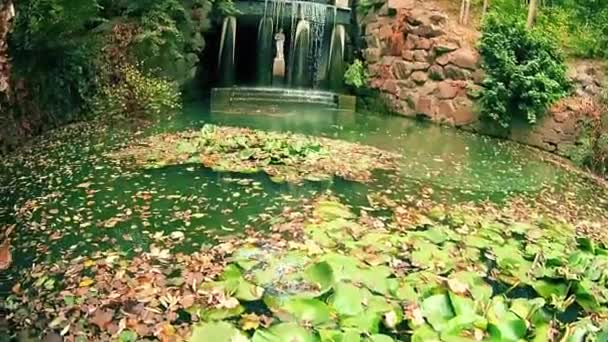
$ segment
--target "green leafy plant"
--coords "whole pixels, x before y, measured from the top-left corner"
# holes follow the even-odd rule
[[[522,118],[533,125],[545,111],[549,105],[567,94],[569,90],[569,83],[566,77],[566,67],[561,53],[554,39],[543,32],[538,30],[527,30],[522,19],[511,17],[504,17],[495,13],[488,16],[483,25],[483,34],[480,42],[479,49],[483,58],[483,66],[487,74],[481,93],[480,103],[482,116],[495,120],[505,127],[509,126],[514,118]]]
[[[120,72],[121,79],[116,82],[103,86],[98,94],[93,101],[92,108],[93,113],[97,116],[103,116],[113,118],[131,116],[146,118],[156,117],[160,114],[169,114],[177,110],[181,107],[180,93],[177,83],[164,79],[145,74],[132,65],[124,65],[120,68]]]
[[[356,58],[353,63],[349,65],[345,73],[344,78],[346,84],[353,86],[356,88],[361,88],[365,86],[369,76],[362,61]]]

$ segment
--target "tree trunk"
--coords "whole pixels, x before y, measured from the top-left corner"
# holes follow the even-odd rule
[[[462,0],[461,4],[459,22],[462,25],[467,25],[468,23],[470,8],[470,0]]]
[[[489,4],[489,0],[485,0],[483,1],[482,14],[482,18],[485,17],[486,13],[487,13]]]
[[[527,26],[529,29],[533,27],[536,18],[537,8],[537,0],[530,0],[529,3],[528,15],[527,22]]]
[[[14,127],[14,122],[13,103],[10,78],[11,72],[11,68],[8,47],[8,36],[11,29],[11,21],[15,14],[12,0],[0,0],[0,154],[4,153],[9,144],[7,140],[8,134],[14,134],[11,127]]]

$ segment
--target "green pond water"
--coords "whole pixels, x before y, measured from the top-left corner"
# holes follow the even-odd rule
[[[369,207],[368,195],[381,193],[388,198],[398,200],[426,196],[439,203],[482,202],[504,203],[515,196],[523,196],[533,202],[539,194],[549,192],[565,200],[580,202],[580,208],[601,214],[608,208],[608,197],[604,190],[542,159],[539,151],[511,143],[399,117],[300,109],[279,115],[209,113],[204,103],[193,103],[185,106],[183,113],[137,133],[127,127],[91,128],[84,125],[65,128],[43,136],[5,159],[0,167],[0,223],[18,224],[13,239],[13,267],[0,276],[0,292],[7,291],[18,278],[18,272],[33,264],[82,255],[91,255],[100,250],[111,250],[135,255],[172,232],[181,231],[186,238],[175,246],[173,252],[190,252],[215,241],[223,235],[241,232],[246,228],[265,230],[285,207],[297,208],[301,201],[320,194],[331,193],[356,209]],[[403,156],[398,171],[376,173],[373,182],[365,184],[338,179],[320,182],[306,182],[298,185],[273,183],[265,174],[218,173],[199,165],[182,165],[150,170],[125,169],[104,154],[125,146],[129,139],[159,133],[199,128],[208,123],[280,131],[288,131],[366,144],[396,152]]]

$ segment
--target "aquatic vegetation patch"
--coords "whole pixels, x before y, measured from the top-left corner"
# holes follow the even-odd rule
[[[110,155],[123,160],[133,160],[137,165],[150,168],[189,163],[200,163],[217,171],[225,171],[251,173],[262,171],[271,176],[274,181],[299,182],[303,180],[325,180],[337,175],[349,180],[365,182],[369,180],[374,169],[395,169],[398,155],[372,147],[338,140],[287,133],[269,132],[245,128],[225,127],[206,125],[199,131],[189,131],[177,133],[156,135],[134,143],[126,148]]]
[[[212,335],[219,341],[519,341],[564,341],[605,340],[608,335],[608,249],[606,245],[577,233],[572,225],[542,218],[532,221],[519,221],[503,212],[481,214],[467,209],[447,211],[437,208],[419,212],[400,206],[393,208],[395,219],[388,223],[364,213],[357,217],[349,208],[333,200],[321,198],[303,212],[289,211],[274,227],[275,234],[250,233],[247,238],[234,238],[193,255],[173,254],[159,244],[131,261],[116,253],[100,253],[96,256],[34,267],[2,305],[10,321],[17,325],[32,326],[74,339],[113,338],[124,341],[153,337],[162,340],[207,341]]]

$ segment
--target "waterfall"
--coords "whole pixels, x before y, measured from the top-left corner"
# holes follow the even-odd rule
[[[236,18],[232,16],[224,18],[222,29],[218,59],[218,70],[220,78],[220,83],[224,86],[232,86],[235,82],[235,53],[236,31]]]
[[[292,86],[301,88],[310,87],[312,79],[311,74],[312,76],[309,60],[309,55],[311,48],[311,24],[306,20],[303,19],[298,22],[295,32],[292,55],[291,74],[291,82]]]
[[[333,31],[331,39],[329,55],[329,66],[328,77],[329,89],[333,91],[339,92],[343,90],[344,68],[344,59],[346,39],[346,33],[344,25],[335,25]]]
[[[291,36],[293,37],[291,46],[292,56],[289,63],[291,72],[290,75],[293,77],[296,66],[302,60],[296,60],[295,55],[299,55],[305,54],[307,60],[306,65],[309,71],[313,85],[316,87],[323,76],[320,70],[321,59],[323,52],[323,46],[326,22],[326,15],[327,9],[326,5],[314,2],[294,1],[291,7],[291,23],[292,31]],[[298,28],[302,29],[306,26],[308,33],[308,41],[305,46],[306,52],[297,50],[305,47],[301,43],[298,48]],[[295,80],[291,79],[290,82],[295,85]],[[306,24],[300,25],[303,21]]]
[[[261,86],[268,86],[271,84],[272,76],[272,63],[274,54],[273,35],[273,19],[268,17],[263,17],[260,21],[258,28],[257,41],[257,49],[258,49],[256,62],[257,80],[257,84]]]

